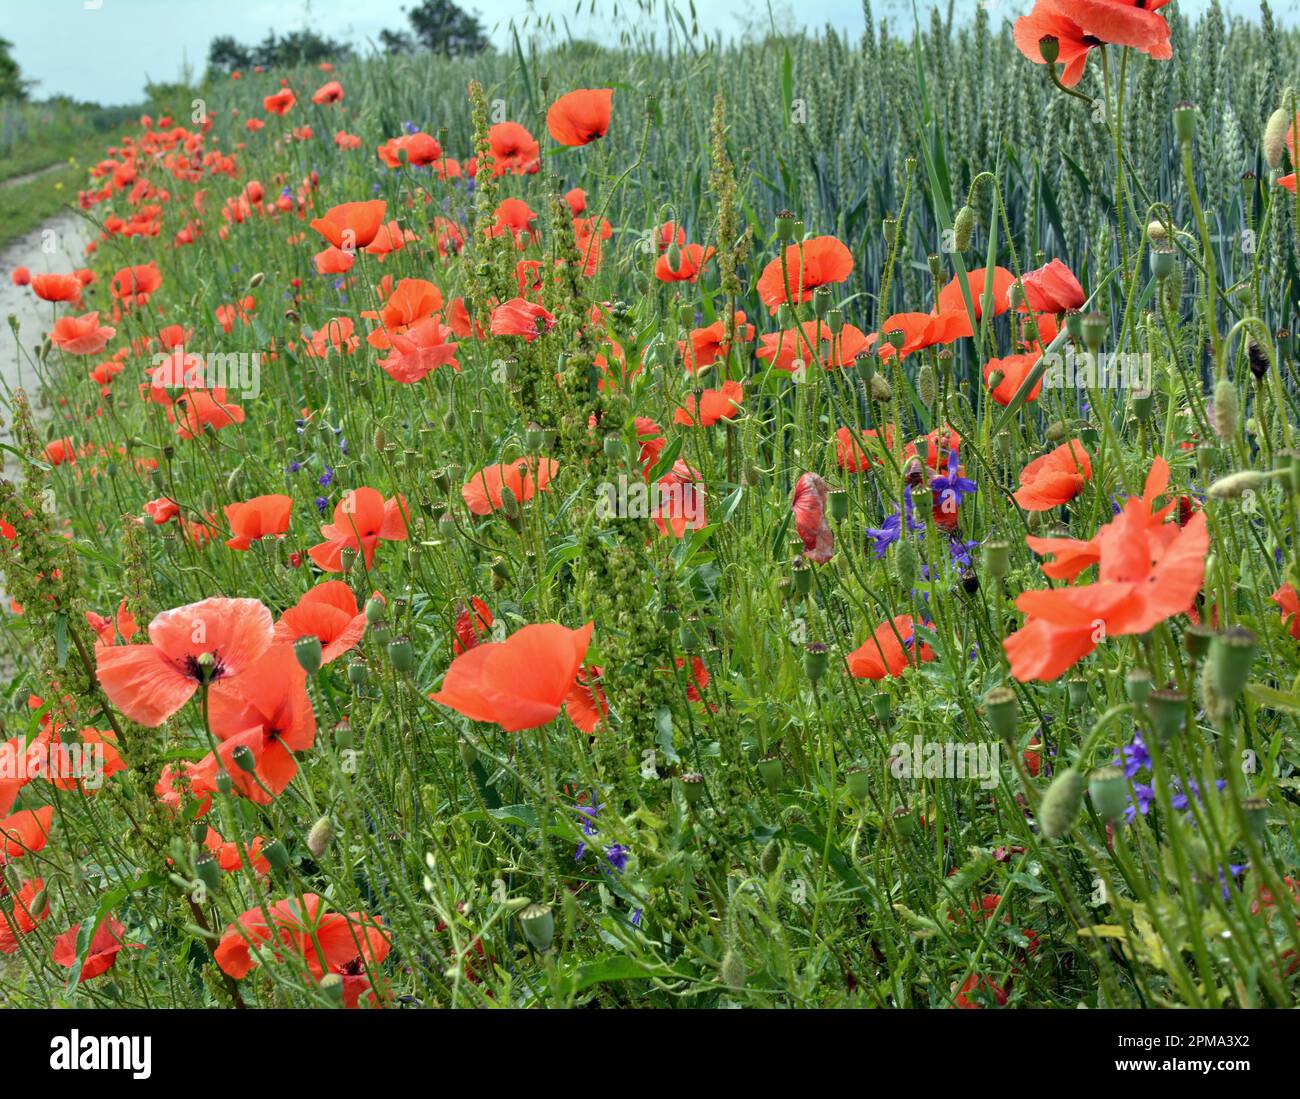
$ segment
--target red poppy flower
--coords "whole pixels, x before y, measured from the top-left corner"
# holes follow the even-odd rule
[[[97,677],[110,701],[130,719],[145,726],[157,726],[179,710],[203,683],[214,685],[238,676],[259,661],[272,643],[273,624],[270,612],[256,599],[215,597],[160,613],[148,625],[149,643],[114,646],[97,651]]]
[[[819,236],[786,247],[784,268],[780,257],[769,262],[758,280],[757,289],[760,298],[774,315],[781,304],[789,301],[806,302],[812,298],[814,290],[821,286],[844,282],[853,273],[854,261],[848,247],[833,236]]]
[[[904,614],[878,626],[871,637],[846,657],[849,672],[853,677],[879,680],[887,676],[900,676],[909,666],[908,650],[915,646],[914,625],[912,616]],[[935,657],[929,645],[922,643],[919,653],[920,661],[931,661]]]
[[[547,115],[547,125],[550,135],[559,144],[572,147],[582,146],[606,135],[610,124],[613,89],[579,89],[560,96],[549,109]]]
[[[370,244],[374,239],[384,221],[388,205],[383,199],[342,204],[329,209],[324,216],[312,220],[310,225],[334,247],[353,252]]]
[[[162,525],[179,514],[179,506],[173,501],[167,498],[160,498],[147,502],[143,510],[153,521],[154,525]]]
[[[317,105],[324,105],[342,102],[344,98],[344,90],[340,82],[333,80],[320,86],[312,95],[312,102]]]
[[[368,334],[367,340],[374,348],[385,349],[392,346],[391,337],[396,333],[402,333],[419,322],[434,316],[443,307],[443,295],[438,286],[427,280],[416,278],[401,278],[387,297],[379,311],[365,310],[361,315],[366,318],[380,320],[381,326]]]
[[[88,951],[78,979],[78,984],[102,975],[112,969],[121,950],[128,946],[143,950],[143,944],[124,942],[125,926],[110,914],[102,920],[90,942]],[[77,946],[81,924],[77,923],[56,938],[50,959],[61,967],[72,969],[76,966],[79,956]]]
[[[371,568],[376,549],[380,540],[405,541],[408,536],[407,526],[409,511],[404,497],[399,495],[385,501],[380,492],[372,488],[362,487],[345,494],[335,509],[332,523],[322,525],[321,532],[326,541],[313,546],[308,551],[310,558],[326,572],[342,572],[341,555],[345,547],[354,550],[363,558],[366,569]]]
[[[587,203],[587,196],[586,191],[581,188],[575,187],[565,193],[564,198],[569,207],[572,214],[576,217],[580,215],[585,211]]]
[[[513,238],[516,248],[522,250],[529,242],[537,239],[536,221],[538,215],[521,199],[512,197],[503,200],[495,209],[493,225],[486,231],[489,237],[498,238],[508,233]]]
[[[75,355],[89,355],[99,353],[116,334],[116,328],[99,324],[99,313],[95,311],[79,316],[62,316],[55,322],[50,334],[50,341],[65,353]]]
[[[1078,440],[1071,440],[1047,454],[1032,461],[1022,469],[1020,480],[1021,487],[1014,495],[1017,505],[1028,511],[1047,511],[1074,499],[1091,476],[1090,456]]]
[[[20,266],[13,269],[11,276],[12,284],[16,286],[27,286],[31,283],[32,277],[29,269],[25,266]],[[584,204],[585,202],[585,193],[584,195]]]
[[[1291,637],[1300,641],[1300,601],[1294,588],[1290,583],[1285,583],[1271,595],[1271,600],[1278,605],[1281,611],[1283,625],[1287,627]]]
[[[994,374],[1001,374],[998,384],[991,391],[991,395],[996,402],[1004,407],[1009,405],[1035,365],[1040,361],[1041,355],[1035,352],[990,359],[983,367],[983,376],[986,384],[991,384]],[[1043,382],[1041,376],[1028,395],[1027,401],[1035,401],[1040,394]]]
[[[825,515],[828,497],[828,489],[823,479],[815,473],[805,473],[798,480],[794,489],[791,505],[797,531],[804,544],[803,557],[817,563],[823,563],[829,560],[834,552],[834,537],[827,523]]]
[[[228,547],[238,550],[246,550],[256,541],[268,536],[283,536],[288,532],[292,498],[282,494],[271,494],[253,498],[245,502],[227,505],[224,510],[231,527],[232,537],[225,542]]]
[[[510,733],[545,725],[557,716],[574,688],[576,675],[584,660],[594,626],[592,622],[575,631],[554,623],[525,626],[502,643],[484,642],[455,657],[447,672],[441,689],[429,697],[473,720],[495,723]]]
[[[1068,267],[1058,259],[1053,259],[1047,264],[1022,276],[1025,301],[1021,308],[1043,314],[1057,314],[1081,308],[1086,303],[1086,296],[1080,284]]]
[[[971,974],[966,980],[957,994],[954,1006],[958,1009],[981,1009],[986,1005],[979,1001],[991,998],[1000,1008],[1008,1002],[1008,994],[1006,990],[992,981],[989,977],[979,974]],[[971,999],[972,995],[978,998]]]
[[[16,953],[19,947],[19,940],[35,929],[38,923],[48,918],[50,910],[45,894],[44,879],[36,878],[27,880],[14,895],[12,911],[0,906],[0,956]],[[42,898],[39,908],[35,903],[38,896]]]
[[[706,493],[700,473],[682,459],[678,459],[670,470],[656,481],[651,500],[650,516],[660,534],[682,539],[686,530],[700,530],[706,525],[705,502]]]
[[[65,302],[75,305],[80,302],[83,288],[81,281],[73,274],[39,274],[30,278],[30,287],[37,297],[50,302]]]
[[[494,617],[487,604],[477,597],[472,597],[468,605],[459,603],[454,623],[453,653],[457,655],[490,638]]]
[[[45,806],[36,810],[24,810],[0,819],[0,866],[9,860],[20,858],[27,854],[41,851],[45,846],[52,826],[53,806]]]
[[[456,358],[459,344],[447,340],[454,333],[435,316],[418,322],[402,333],[393,333],[390,338],[391,353],[378,364],[395,381],[407,384],[417,382],[439,367],[449,365],[459,371],[459,365]]]
[[[995,317],[1000,316],[1010,308],[1009,291],[1016,281],[1012,271],[1002,267],[995,267],[993,271],[992,301]],[[959,279],[954,276],[940,292],[936,305],[936,314],[948,313],[966,315],[969,323],[966,306]],[[986,287],[986,268],[979,268],[968,273],[967,283],[972,299],[976,321],[981,320]]]
[[[1156,59],[1167,60],[1172,57],[1169,25],[1155,12],[1169,0],[1038,0],[1031,13],[1017,20],[1013,29],[1013,39],[1023,55],[1036,64],[1045,64],[1040,44],[1045,37],[1055,39],[1058,50],[1056,63],[1064,66],[1060,79],[1066,87],[1074,87],[1082,77],[1090,50],[1108,43],[1132,47]]]
[[[286,87],[263,99],[263,106],[266,111],[283,117],[296,103],[296,98],[293,92]]]
[[[116,272],[110,284],[113,296],[127,306],[137,306],[146,304],[150,296],[162,285],[162,276],[154,261],[146,264],[126,267]]]
[[[493,309],[490,321],[490,330],[493,335],[504,335],[523,336],[529,343],[553,328],[556,322],[555,315],[540,305],[520,297],[508,300]]]
[[[716,251],[712,246],[707,248],[698,244],[686,244],[679,249],[680,254],[676,268],[672,265],[668,254],[661,255],[656,262],[653,273],[657,279],[664,282],[696,282],[703,268]]]
[[[402,167],[403,159],[412,166],[425,166],[433,163],[442,157],[442,149],[436,139],[424,132],[416,133],[393,138],[378,147],[377,152],[380,159],[392,170]]]
[[[357,645],[365,632],[366,620],[350,587],[341,581],[331,580],[320,583],[307,592],[295,606],[286,610],[275,627],[274,636],[276,641],[290,644],[303,636],[316,636],[322,643],[322,664],[328,664]]]
[[[688,372],[695,373],[712,364],[726,358],[730,349],[728,326],[726,318],[719,318],[713,324],[692,330],[689,335],[689,342],[680,340],[678,346]],[[733,316],[734,333],[739,341],[751,341],[755,335],[755,326],[746,322],[746,314],[738,309]]]
[[[674,422],[688,426],[711,426],[721,420],[734,420],[740,413],[743,400],[743,385],[738,381],[728,380],[718,389],[701,390],[697,412],[695,393],[688,395],[684,406],[676,409]]]
[[[871,467],[873,454],[876,464],[883,464],[882,448],[892,446],[893,433],[891,428],[886,429],[885,439],[882,441],[877,429],[861,429],[855,434],[854,430],[846,426],[836,430],[837,463],[843,471],[853,473],[864,472]]]
[[[876,344],[876,333],[868,335],[853,325],[845,324],[837,336],[826,324],[818,321],[804,321],[796,328],[765,334],[760,338],[756,355],[761,360],[771,362],[776,369],[792,373],[812,365],[820,365],[827,368],[852,366],[858,353],[869,350]]]
[[[212,389],[188,389],[175,403],[177,422],[177,436],[182,439],[198,438],[206,427],[214,431],[245,422],[245,413],[242,407],[227,400],[227,394],[225,388],[217,387]]]
[[[532,500],[537,491],[546,490],[559,465],[555,460],[543,457],[524,459],[488,466],[472,475],[462,488],[461,493],[470,511],[476,515],[486,515],[502,507],[502,486],[508,486],[520,504]]]
[[[536,173],[540,167],[540,145],[527,129],[518,123],[509,120],[489,127],[488,135],[491,151],[491,167],[495,175]]]

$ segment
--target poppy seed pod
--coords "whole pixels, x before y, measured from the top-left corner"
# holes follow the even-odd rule
[[[837,307],[831,309],[827,312],[825,320],[833,335],[837,336],[843,331],[845,320],[843,310]]]
[[[240,745],[234,749],[231,757],[234,763],[242,770],[247,773],[253,773],[256,768],[256,759],[250,748],[246,745]]]
[[[1088,680],[1078,677],[1073,677],[1067,683],[1067,695],[1069,703],[1072,708],[1080,708],[1086,705],[1088,700]]]
[[[322,658],[322,645],[319,637],[312,635],[305,635],[296,639],[293,646],[294,655],[299,665],[309,675],[315,675],[321,666]]]
[[[869,383],[875,375],[875,355],[873,351],[867,350],[858,353],[854,358],[854,364],[859,378],[863,381]]]
[[[345,575],[350,573],[357,559],[358,555],[356,549],[349,546],[344,546],[340,552],[340,571]]]
[[[1093,771],[1088,780],[1088,794],[1099,817],[1111,824],[1121,819],[1127,806],[1129,792],[1128,783],[1121,768],[1107,766]]]
[[[854,767],[848,771],[845,777],[845,784],[851,798],[856,801],[863,802],[867,799],[870,788],[870,773],[863,767]]]
[[[1108,317],[1098,311],[1093,311],[1083,316],[1081,330],[1084,344],[1091,352],[1097,352],[1109,331]]]
[[[804,662],[805,672],[811,682],[815,685],[823,676],[827,670],[829,649],[824,643],[814,642],[806,646]]]
[[[989,576],[996,579],[1000,579],[1006,576],[1009,570],[1010,544],[1004,540],[995,539],[985,542],[982,548],[982,557],[984,569]]]
[[[1072,309],[1066,312],[1065,317],[1066,330],[1072,340],[1081,344],[1083,337],[1083,315],[1080,310]]]
[[[1210,647],[1208,670],[1217,691],[1227,701],[1233,701],[1240,695],[1246,684],[1257,646],[1257,640],[1254,632],[1239,626],[1214,635]]]
[[[880,691],[871,696],[873,711],[877,720],[883,724],[889,724],[891,719],[891,697],[887,694]]]
[[[388,644],[388,656],[395,670],[400,674],[404,675],[408,674],[414,669],[415,663],[414,649],[409,636],[403,635],[391,640]]]
[[[1235,436],[1240,412],[1239,403],[1235,386],[1229,379],[1223,378],[1216,384],[1213,401],[1213,424],[1216,436],[1223,441],[1231,440]]]
[[[1214,632],[1210,627],[1200,623],[1189,625],[1184,631],[1183,640],[1189,659],[1195,664],[1200,662],[1208,652]]]
[[[1171,689],[1159,689],[1151,692],[1148,698],[1147,707],[1158,736],[1163,741],[1169,741],[1181,731],[1185,720],[1187,698],[1182,692]]]
[[[552,946],[554,935],[554,919],[552,909],[548,906],[537,903],[530,903],[518,913],[518,921],[526,939],[533,950],[540,954],[545,954]]]
[[[777,239],[783,243],[789,243],[794,240],[796,219],[795,213],[784,209],[776,213],[775,226]]]
[[[1251,797],[1244,800],[1242,804],[1243,813],[1246,819],[1247,826],[1256,842],[1261,842],[1265,835],[1269,803],[1267,799],[1260,797]]]
[[[345,988],[344,979],[340,974],[331,972],[326,974],[320,979],[318,987],[328,1000],[336,1005],[342,1004],[344,998]]]
[[[201,819],[193,822],[191,826],[191,837],[197,843],[203,843],[206,839],[210,830],[210,827],[206,820]]]
[[[363,659],[358,658],[349,661],[347,672],[349,681],[354,687],[361,688],[365,687],[369,681],[369,673],[367,665]]]
[[[1153,687],[1153,682],[1150,672],[1140,667],[1129,671],[1125,678],[1125,688],[1126,694],[1130,701],[1137,705],[1144,705],[1149,697]]]
[[[930,273],[933,279],[937,282],[942,282],[946,273],[942,258],[939,254],[931,253],[927,258]]]
[[[795,589],[798,595],[805,596],[811,592],[813,579],[811,567],[804,556],[800,555],[795,557],[792,563],[792,571]]]
[[[829,289],[823,286],[818,286],[813,293],[813,307],[814,315],[820,319],[824,319],[830,310],[833,302],[833,298]]]
[[[1041,38],[1038,43],[1040,54],[1044,62],[1050,66],[1054,66],[1059,56],[1060,48],[1059,41],[1056,37],[1049,35]]]
[[[780,757],[776,755],[769,755],[759,760],[757,766],[759,776],[764,785],[770,792],[775,793],[780,790],[784,783],[784,770]]]
[[[290,860],[290,855],[288,850],[279,838],[273,838],[262,847],[262,855],[275,870],[283,870],[288,867]]]
[[[206,851],[199,854],[195,861],[195,871],[198,878],[210,891],[218,888],[220,881],[220,866],[212,853]]]
[[[541,425],[531,421],[524,432],[524,446],[531,453],[536,453],[541,450],[545,442],[545,432]]]
[[[840,521],[847,517],[849,500],[847,492],[841,488],[833,488],[828,490],[828,512],[833,520]]]
[[[1172,248],[1164,247],[1153,247],[1150,258],[1151,270],[1154,277],[1162,282],[1170,277],[1176,266],[1176,255]]]
[[[691,772],[679,776],[677,783],[686,804],[692,806],[698,804],[705,793],[704,776],[697,772]]]
[[[1049,839],[1059,838],[1074,828],[1081,811],[1086,783],[1081,773],[1072,767],[1059,773],[1046,790],[1039,808],[1038,818],[1042,834]]]
[[[969,249],[976,225],[976,212],[970,205],[964,205],[958,212],[954,220],[953,229],[953,243],[955,252],[964,252]]]
[[[225,795],[229,795],[233,789],[233,781],[229,773],[224,770],[222,770],[217,773],[216,784],[219,791]]]
[[[985,710],[990,726],[998,737],[1004,741],[1014,741],[1017,736],[1019,704],[1018,697],[1012,687],[998,686],[991,689],[985,694],[984,701]]]
[[[332,843],[335,834],[332,822],[328,816],[322,816],[314,823],[307,836],[306,845],[313,858],[319,859]]]
[[[1134,413],[1140,421],[1144,423],[1150,420],[1154,409],[1154,394],[1149,390],[1141,390],[1132,395],[1131,402]]]
[[[1190,144],[1194,138],[1196,117],[1196,108],[1190,103],[1185,101],[1176,104],[1173,110],[1173,117],[1175,134],[1181,144]]]

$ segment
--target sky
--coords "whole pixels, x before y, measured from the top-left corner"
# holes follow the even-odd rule
[[[108,105],[139,102],[146,80],[175,81],[186,63],[201,71],[211,38],[228,33],[243,41],[259,41],[270,28],[280,33],[309,26],[330,37],[344,39],[365,50],[383,28],[399,29],[406,25],[399,0],[0,0],[0,36],[15,42],[14,54],[25,76],[40,81],[34,92],[38,98],[59,93]],[[461,6],[476,11],[498,46],[508,45],[510,22],[549,17],[559,27],[564,19],[574,35],[611,41],[611,28],[632,19],[644,24],[636,0],[460,0]],[[778,25],[862,31],[863,19],[860,0],[772,0]],[[701,31],[731,37],[768,24],[768,0],[696,0]],[[956,0],[957,12],[985,3],[995,22],[1024,13],[1033,0]],[[911,0],[872,0],[877,20],[886,16],[900,33],[911,26]],[[1300,0],[1272,0],[1276,17],[1290,24],[1300,21]],[[1225,11],[1257,18],[1258,0],[1222,0]],[[1210,0],[1173,0],[1183,12],[1194,16],[1206,7]],[[930,0],[916,0],[916,7],[927,21]],[[661,10],[665,0],[639,0]],[[675,0],[684,11],[690,0]]]

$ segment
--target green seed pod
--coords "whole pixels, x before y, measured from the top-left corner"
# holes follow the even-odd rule
[[[816,288],[813,294],[813,310],[816,317],[824,320],[830,310],[833,300],[830,290],[824,286]]]
[[[1086,784],[1083,775],[1072,767],[1057,775],[1046,791],[1040,804],[1038,816],[1042,834],[1049,839],[1059,838],[1074,828],[1082,808],[1083,797]]]
[[[871,696],[873,711],[878,721],[886,725],[891,722],[891,697],[887,694],[879,691]]]
[[[1009,568],[1010,544],[1004,540],[996,539],[986,542],[982,548],[983,567],[986,573],[994,579],[1000,579],[1006,576]]]
[[[1187,699],[1181,692],[1171,689],[1159,689],[1151,692],[1148,699],[1147,706],[1157,733],[1162,742],[1167,742],[1180,732],[1185,722]]]
[[[1216,690],[1228,702],[1234,701],[1240,696],[1247,682],[1257,646],[1256,635],[1244,627],[1235,627],[1229,630],[1215,634],[1211,642],[1207,674],[1213,679]]]
[[[1153,682],[1150,672],[1145,669],[1137,668],[1128,672],[1125,679],[1125,686],[1126,694],[1130,701],[1140,706],[1145,704],[1153,688]]]
[[[1208,652],[1214,632],[1211,628],[1203,624],[1193,624],[1185,628],[1183,638],[1185,647],[1189,657],[1193,663],[1199,663]]]
[[[765,787],[772,793],[778,792],[784,784],[784,770],[780,757],[776,755],[769,755],[760,760],[757,765],[759,775]]]
[[[954,251],[959,252],[966,252],[970,247],[977,220],[975,210],[969,205],[963,205],[954,219],[953,232]]]
[[[1082,320],[1082,334],[1084,345],[1094,353],[1098,351],[1109,332],[1109,321],[1105,314],[1098,311],[1094,311],[1085,315]]]
[[[229,795],[233,789],[233,781],[229,773],[224,770],[222,770],[217,773],[216,784],[219,791],[225,795]]]
[[[845,777],[845,784],[851,798],[860,803],[867,799],[870,789],[870,774],[865,768],[856,767],[849,770]]]
[[[253,773],[256,768],[256,760],[250,748],[246,745],[240,745],[233,752],[231,757],[234,763],[242,770],[247,773]]]
[[[1191,103],[1181,102],[1173,108],[1173,115],[1175,134],[1181,144],[1190,144],[1194,138],[1196,115],[1196,108]]]
[[[349,661],[347,672],[349,681],[354,687],[363,688],[369,683],[369,673],[368,668],[364,660],[360,658],[356,658]]]
[[[776,214],[775,225],[777,239],[783,243],[791,243],[795,237],[796,218],[793,212],[786,210],[781,210]]]
[[[313,858],[319,859],[330,846],[335,834],[333,824],[327,815],[319,818],[309,831],[306,841],[306,845]]]
[[[1260,797],[1250,797],[1243,801],[1242,806],[1247,825],[1253,838],[1258,842],[1262,842],[1265,836],[1269,803],[1267,799]]]
[[[1038,44],[1041,57],[1047,65],[1054,66],[1058,59],[1060,50],[1059,41],[1055,36],[1048,35],[1041,38]]]
[[[337,973],[327,973],[320,979],[319,988],[329,1001],[337,1006],[343,1003],[345,988],[343,977]]]
[[[283,870],[289,866],[290,860],[289,852],[283,843],[278,838],[274,838],[263,846],[262,853],[273,869]]]
[[[1018,697],[1012,687],[998,686],[989,690],[984,697],[985,710],[990,726],[998,737],[1004,741],[1013,742],[1017,739],[1018,723]]]
[[[388,654],[390,661],[397,672],[404,675],[409,674],[415,668],[415,655],[410,636],[402,635],[391,640],[388,644]]]
[[[351,547],[344,547],[340,552],[340,571],[345,575],[350,573],[357,559],[357,551]]]
[[[1088,787],[1089,796],[1098,815],[1107,822],[1113,823],[1121,819],[1127,806],[1129,789],[1123,770],[1116,767],[1104,767],[1093,771],[1089,778]]]
[[[204,851],[195,859],[195,871],[198,878],[209,890],[215,890],[219,887],[221,873],[219,864],[212,852]]]
[[[1131,399],[1132,408],[1139,421],[1145,423],[1150,420],[1154,410],[1154,394],[1149,390],[1143,390],[1134,393]]]
[[[826,316],[826,322],[833,335],[837,336],[842,332],[845,322],[843,310],[839,308],[834,308],[829,310]]]
[[[314,675],[320,669],[322,661],[322,647],[320,638],[314,635],[305,635],[296,639],[293,646],[294,655],[301,668],[309,675]]]
[[[847,517],[849,501],[848,495],[844,489],[838,488],[831,488],[828,492],[828,512],[831,518],[837,521],[841,521]]]
[[[195,843],[201,844],[205,842],[210,831],[210,827],[206,820],[197,820],[192,823],[190,830],[191,836]]]
[[[554,936],[554,919],[552,909],[547,905],[532,903],[520,911],[517,917],[526,939],[533,950],[540,954],[545,954],[551,947]]]
[[[794,558],[792,565],[792,571],[795,589],[798,595],[806,597],[812,590],[813,575],[811,567],[806,559],[801,555]]]
[[[1173,274],[1177,266],[1175,253],[1173,249],[1166,247],[1157,247],[1152,249],[1150,261],[1153,276],[1162,283]]]
[[[366,602],[364,610],[367,626],[376,626],[385,619],[387,614],[387,607],[385,602],[380,596],[374,596]]]
[[[704,776],[696,771],[679,776],[677,783],[687,804],[692,806],[699,803],[705,792]]]
[[[915,587],[919,570],[919,560],[914,542],[906,537],[899,540],[895,554],[895,570],[897,578],[904,592],[909,592]]]
[[[817,641],[806,646],[804,662],[805,672],[811,682],[815,685],[825,674],[828,664],[828,647],[824,644]]]

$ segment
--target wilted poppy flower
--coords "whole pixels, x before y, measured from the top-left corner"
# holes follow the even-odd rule
[[[27,854],[41,851],[45,846],[52,826],[53,806],[45,806],[36,810],[24,810],[0,819],[0,866],[9,860],[20,858]]]
[[[877,627],[870,638],[846,657],[849,673],[856,678],[868,678],[874,680],[901,675],[909,665],[908,651],[915,646],[914,625],[912,615],[899,615]],[[919,652],[920,661],[931,661],[935,657],[929,646],[922,643]]]
[[[585,145],[606,135],[610,124],[613,89],[579,89],[560,96],[549,109],[547,115],[547,125],[550,135],[559,144],[572,147]]]
[[[353,252],[370,244],[374,239],[384,221],[388,204],[382,199],[341,204],[328,210],[324,216],[312,220],[310,225],[334,247]]]
[[[743,400],[743,385],[738,381],[728,380],[719,388],[700,391],[698,410],[694,393],[688,395],[684,406],[675,411],[674,422],[688,426],[711,426],[721,420],[734,420],[740,413]]]
[[[380,540],[405,541],[408,536],[407,526],[408,508],[404,497],[399,495],[385,501],[380,492],[370,487],[362,487],[345,494],[335,509],[332,524],[321,525],[321,533],[327,540],[312,547],[308,551],[310,558],[326,572],[342,572],[341,555],[345,548],[356,550],[362,557],[367,570],[372,566],[375,551]]]
[[[1008,406],[1018,392],[1032,369],[1041,360],[1041,355],[1036,352],[991,359],[983,367],[983,376],[986,384],[992,384],[994,375],[1000,375],[998,383],[991,391],[991,396],[999,405]],[[1042,388],[1041,376],[1026,398],[1027,401],[1037,400]]]
[[[828,490],[825,482],[819,475],[810,472],[802,475],[796,483],[792,498],[791,507],[797,531],[804,544],[803,557],[817,563],[823,563],[829,560],[834,552],[834,538],[826,520]]]
[[[455,657],[444,678],[442,689],[429,697],[473,720],[495,723],[510,733],[542,726],[556,717],[575,688],[575,678],[585,656],[595,624],[590,622],[576,631],[551,623],[525,626],[502,642],[484,642]]]
[[[143,950],[143,944],[124,942],[125,926],[110,914],[102,920],[90,941],[88,951],[78,979],[78,984],[102,975],[112,969],[121,950],[128,946]],[[61,967],[72,969],[77,965],[79,954],[77,946],[81,925],[77,923],[56,938],[50,959]]]
[[[700,530],[706,525],[705,502],[706,494],[701,474],[682,459],[677,459],[669,471],[656,480],[652,489],[650,517],[661,535],[671,534],[676,538],[682,538],[686,530]]]
[[[271,494],[253,498],[245,502],[228,504],[224,510],[232,531],[232,537],[225,542],[228,547],[238,550],[247,550],[256,541],[268,536],[282,536],[288,532],[292,498],[282,494]]]
[[[520,297],[506,301],[493,309],[490,322],[490,330],[493,335],[505,335],[522,336],[530,343],[540,335],[551,330],[556,322],[555,315],[540,305]]]
[[[157,726],[181,708],[201,684],[212,685],[235,677],[258,662],[272,642],[273,624],[270,612],[257,599],[213,597],[158,614],[148,626],[149,643],[114,646],[97,650],[97,677],[110,701],[130,719],[144,726]]]
[[[490,638],[494,617],[487,604],[477,597],[472,597],[468,605],[464,604],[458,605],[454,626],[453,652],[456,656]]]
[[[1022,276],[1025,302],[1024,306],[1034,313],[1057,314],[1081,308],[1086,303],[1086,296],[1078,281],[1066,265],[1058,259],[1052,259],[1049,263]]]
[[[786,247],[784,253],[784,271],[781,257],[771,260],[764,269],[757,283],[758,295],[774,315],[781,303],[810,301],[817,287],[844,282],[853,272],[854,262],[851,252],[841,241],[831,236],[819,236]]]
[[[274,637],[279,642],[291,643],[304,636],[316,636],[322,643],[322,664],[327,664],[347,652],[359,642],[365,631],[366,619],[350,587],[341,581],[331,580],[320,583],[307,592],[294,607],[287,609],[275,626]]]
[[[484,468],[471,476],[462,488],[462,497],[471,512],[477,515],[487,515],[502,506],[502,486],[509,487],[519,504],[530,501],[537,491],[546,490],[559,465],[554,459],[539,457],[492,465]]]
[[[1091,476],[1090,456],[1078,440],[1071,440],[1047,454],[1032,461],[1022,469],[1020,480],[1021,487],[1014,495],[1017,505],[1028,511],[1046,511],[1074,499]]]
[[[62,316],[55,322],[50,333],[50,341],[65,353],[75,355],[90,355],[99,353],[116,334],[116,328],[99,324],[99,313],[95,311],[78,316]]]
[[[162,525],[179,514],[180,509],[176,502],[165,497],[161,497],[146,503],[143,510],[153,521],[154,525]]]

